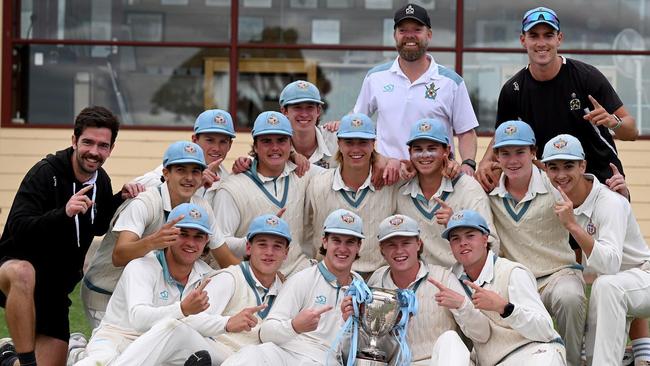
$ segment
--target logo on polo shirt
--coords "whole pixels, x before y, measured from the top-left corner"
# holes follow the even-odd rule
[[[315,297],[315,303],[318,304],[322,305],[326,304],[327,299],[326,296],[320,295]]]
[[[160,299],[164,300],[168,300],[169,298],[169,294],[167,290],[162,290],[164,291],[161,291],[159,295],[160,297]]]
[[[218,125],[224,125],[226,124],[226,120],[222,114],[217,114],[214,119],[214,123]]]
[[[572,93],[571,96],[572,99],[570,100],[569,105],[571,111],[575,110],[579,110],[581,108],[581,104],[579,99],[577,99],[577,97],[575,93]]]
[[[184,148],[185,152],[192,154],[196,154],[196,149],[191,145],[186,145]]]
[[[514,91],[519,91],[520,89],[518,82],[514,81],[516,82],[513,82],[513,87]]]
[[[593,236],[596,232],[597,231],[597,227],[591,221],[587,224],[586,229],[586,230],[588,234]]]
[[[394,90],[394,84],[387,84],[383,86],[383,92],[393,92]]]
[[[516,126],[512,125],[510,125],[505,128],[504,133],[509,136],[510,136],[516,133],[517,131],[517,130]]]
[[[559,150],[564,148],[567,146],[568,142],[565,140],[561,138],[557,140],[553,143],[553,145],[554,147]]]
[[[197,220],[201,218],[201,214],[198,210],[194,209],[191,209],[188,214],[193,219]]]
[[[425,94],[425,98],[435,100],[436,96],[437,96],[437,92],[439,89],[438,87],[437,89],[434,82],[430,82],[432,83],[427,86],[426,87]]]
[[[272,126],[279,124],[279,119],[274,115],[270,115],[267,120],[267,123],[270,125],[274,125]]]

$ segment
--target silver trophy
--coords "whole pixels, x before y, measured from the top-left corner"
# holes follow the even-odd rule
[[[394,328],[398,320],[400,312],[400,307],[396,291],[382,288],[372,288],[373,300],[370,304],[363,304],[359,308],[361,329],[368,339],[368,345],[357,351],[356,358],[356,366],[380,366],[387,365],[388,361],[388,353],[380,348],[380,340],[384,337]]]

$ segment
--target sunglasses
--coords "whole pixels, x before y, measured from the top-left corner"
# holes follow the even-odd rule
[[[554,25],[559,29],[560,23],[558,17],[554,14],[548,11],[541,10],[533,12],[527,16],[522,20],[522,29],[526,29],[529,25],[539,21],[545,21]]]

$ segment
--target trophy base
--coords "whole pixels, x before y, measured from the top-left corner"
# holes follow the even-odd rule
[[[386,356],[383,352],[376,350],[370,350],[366,349],[358,352],[357,355],[356,362],[355,366],[385,366],[389,364],[386,361]]]
[[[386,362],[382,361],[373,360],[367,359],[357,358],[356,361],[355,366],[384,366],[388,365]]]

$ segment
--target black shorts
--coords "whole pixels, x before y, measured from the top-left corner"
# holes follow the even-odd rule
[[[36,317],[36,334],[44,335],[62,340],[67,343],[69,339],[69,309],[71,302],[65,290],[61,290],[59,286],[54,285],[48,281],[37,279],[34,298]],[[6,295],[0,290],[0,306],[5,308],[6,302]],[[0,261],[0,266],[9,260],[15,258],[7,257],[3,257]]]

